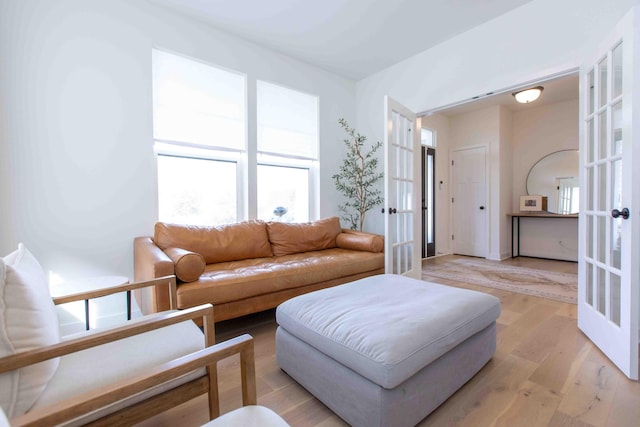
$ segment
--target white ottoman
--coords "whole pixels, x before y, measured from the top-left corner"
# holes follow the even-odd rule
[[[354,426],[413,426],[424,418],[479,371],[495,353],[496,345],[495,321],[500,313],[500,301],[493,296],[479,292],[445,286],[394,275],[379,275],[296,297],[277,307],[276,357],[280,367],[344,420]]]

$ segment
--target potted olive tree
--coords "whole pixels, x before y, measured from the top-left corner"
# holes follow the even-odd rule
[[[356,133],[355,129],[350,127],[345,119],[341,118],[337,121],[347,134],[347,138],[344,139],[347,154],[339,168],[339,172],[332,176],[337,190],[345,197],[346,202],[338,206],[344,220],[349,224],[351,229],[362,231],[366,214],[369,210],[383,202],[381,191],[375,184],[383,177],[382,173],[377,171],[378,159],[374,154],[383,145],[379,140],[367,150],[365,146],[366,136]]]

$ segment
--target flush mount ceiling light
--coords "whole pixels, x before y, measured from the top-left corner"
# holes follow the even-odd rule
[[[538,99],[542,92],[544,88],[541,86],[526,89],[516,92],[512,93],[518,103],[529,103],[534,101]]]

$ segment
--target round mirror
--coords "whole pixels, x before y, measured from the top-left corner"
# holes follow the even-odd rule
[[[562,150],[548,155],[539,160],[531,169],[527,177],[526,186],[528,195],[541,195],[547,197],[547,208],[548,212],[560,214],[573,214],[578,213],[579,207],[579,157],[578,150]]]

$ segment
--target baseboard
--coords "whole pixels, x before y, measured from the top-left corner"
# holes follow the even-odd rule
[[[441,257],[451,255],[451,253],[449,252],[445,253],[437,253],[436,255],[426,258],[422,258],[423,261],[430,259],[438,258]]]

